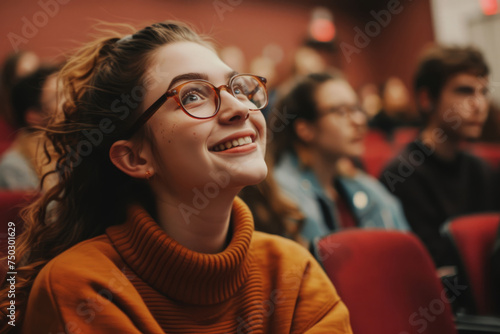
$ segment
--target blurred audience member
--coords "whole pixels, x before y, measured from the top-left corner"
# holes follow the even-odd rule
[[[11,97],[13,109],[14,122],[19,128],[12,146],[2,156],[0,160],[0,188],[9,189],[36,189],[39,185],[39,181],[42,174],[43,159],[44,155],[40,132],[36,131],[36,127],[42,127],[46,125],[49,117],[56,111],[56,77],[51,75],[57,71],[57,67],[41,67],[34,72],[23,78],[13,87]]]
[[[301,76],[306,76],[312,73],[318,73],[322,71],[326,68],[326,64],[324,60],[318,52],[312,48],[307,46],[303,46],[296,51],[294,59],[294,71],[296,75]]]
[[[359,91],[359,95],[361,106],[365,111],[369,120],[373,118],[382,108],[382,100],[378,90],[377,84],[370,83],[362,86]]]
[[[445,47],[434,47],[424,54],[417,69],[414,80],[417,104],[425,124],[418,138],[407,146],[388,166],[381,174],[381,180],[402,202],[406,216],[414,232],[421,238],[428,248],[437,266],[453,265],[455,261],[450,246],[440,234],[440,229],[444,222],[452,216],[494,209],[493,201],[494,175],[488,163],[459,149],[464,140],[479,138],[488,113],[489,104],[488,91],[488,78],[489,70],[481,53],[473,48]]]
[[[324,72],[327,68],[326,62],[320,53],[312,47],[304,45],[297,50],[294,55],[292,72],[290,78],[289,78],[279,86],[278,93],[279,97],[286,96],[294,86],[308,75],[314,73],[319,73]]]
[[[381,131],[386,134],[387,138],[391,141],[394,132],[398,127],[405,126],[414,126],[416,125],[410,106],[409,92],[402,80],[396,77],[390,77],[383,86],[382,93],[381,109],[373,117],[369,122],[369,126],[374,129]]]
[[[353,227],[375,227],[407,230],[408,226],[399,203],[377,180],[355,168],[348,158],[359,157],[364,149],[363,139],[366,132],[366,115],[360,107],[356,94],[349,84],[338,76],[327,73],[309,75],[297,84],[272,113],[268,126],[273,132],[274,138],[272,145],[276,166],[274,170],[276,180],[288,196],[298,204],[306,218],[301,234],[307,241],[342,228]]]
[[[1,70],[0,93],[0,117],[6,121],[13,127],[17,127],[14,120],[14,116],[12,112],[11,97],[12,88],[19,79],[26,76],[34,71],[39,67],[40,63],[38,56],[34,53],[29,51],[20,51],[8,55],[4,62]]]

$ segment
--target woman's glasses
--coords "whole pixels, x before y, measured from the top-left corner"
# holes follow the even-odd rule
[[[268,102],[268,96],[266,86],[267,80],[263,77],[247,74],[237,74],[230,79],[228,84],[217,87],[208,81],[200,79],[187,81],[167,91],[142,114],[132,126],[128,132],[128,136],[132,135],[148,121],[153,115],[169,98],[173,97],[177,103],[188,116],[199,119],[205,119],[213,117],[217,114],[220,108],[221,102],[220,94],[222,89],[225,89],[237,99],[251,110],[259,110],[264,108]]]

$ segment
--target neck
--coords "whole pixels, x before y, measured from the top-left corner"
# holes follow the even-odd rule
[[[460,143],[459,139],[454,136],[449,135],[443,133],[441,128],[436,127],[432,126],[428,126],[422,131],[421,135],[421,139],[424,144],[432,149],[435,154],[440,158],[444,160],[453,160],[456,156],[459,150]]]
[[[222,191],[214,198],[210,198],[203,195],[195,195],[192,193],[183,200],[174,199],[157,196],[156,204],[157,204],[158,223],[166,233],[180,244],[189,249],[197,252],[214,254],[224,250],[229,231],[230,220],[233,202],[238,190],[231,191],[226,189],[224,193]]]

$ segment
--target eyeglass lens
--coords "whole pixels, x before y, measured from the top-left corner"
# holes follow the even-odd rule
[[[182,105],[187,112],[193,116],[202,118],[214,115],[217,109],[218,99],[216,92],[211,84],[203,82],[191,82],[182,87],[179,93],[179,98]],[[231,82],[231,91],[236,98],[251,109],[260,109],[264,107],[267,101],[267,96],[265,86],[255,78],[250,76],[236,76]]]

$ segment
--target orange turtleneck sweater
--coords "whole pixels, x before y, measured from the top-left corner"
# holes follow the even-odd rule
[[[302,246],[283,238],[254,231],[251,213],[240,199],[236,198],[233,205],[232,220],[232,239],[225,250],[217,254],[196,253],[184,247],[168,236],[141,207],[130,207],[128,221],[121,225],[108,228],[104,235],[82,242],[51,260],[37,276],[29,298],[22,333],[70,333],[74,334],[97,333],[345,333],[352,333],[347,310],[324,271],[310,254]]]

